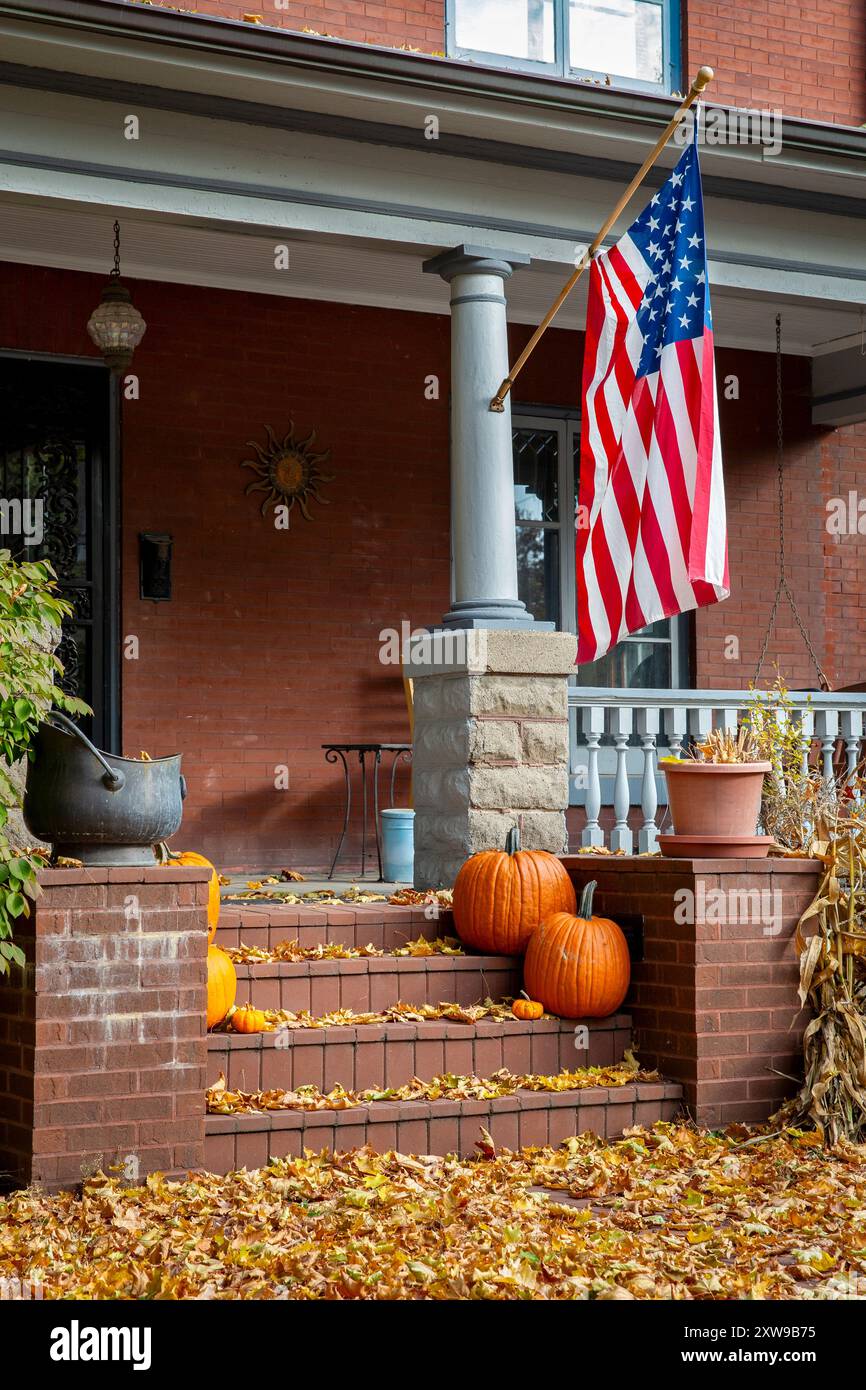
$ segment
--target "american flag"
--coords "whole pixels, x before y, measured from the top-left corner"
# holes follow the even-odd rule
[[[664,185],[614,247],[596,256],[591,263],[583,385],[583,415],[577,523],[577,571],[578,663],[589,662],[607,653],[621,638],[657,620],[722,600],[729,592],[725,507],[700,174],[696,144],[690,143]]]

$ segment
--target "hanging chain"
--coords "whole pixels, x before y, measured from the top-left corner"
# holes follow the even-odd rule
[[[111,272],[111,279],[117,279],[120,275],[120,225],[118,220],[115,220],[113,229],[114,233],[114,261],[113,268]]]
[[[763,641],[754,677],[754,684],[757,684],[768,649],[770,637],[775,627],[776,617],[781,597],[786,597],[803,640],[818,676],[821,689],[829,692],[830,686],[803,622],[787,581],[786,570],[786,519],[784,493],[784,439],[781,335],[781,314],[776,315],[776,415],[777,437],[777,474],[779,533],[778,566],[779,576],[769,620]]]

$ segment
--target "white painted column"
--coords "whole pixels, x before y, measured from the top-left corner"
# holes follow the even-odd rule
[[[521,628],[536,625],[518,597],[510,400],[501,414],[489,411],[489,402],[509,369],[504,283],[516,265],[529,264],[526,256],[463,245],[438,255],[424,264],[425,272],[438,274],[450,284],[452,324],[451,375],[451,418],[452,540],[454,571],[454,603],[442,622],[452,628]]]

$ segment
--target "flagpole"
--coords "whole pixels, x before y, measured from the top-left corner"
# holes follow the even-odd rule
[[[502,414],[506,397],[513,387],[514,381],[550,324],[616,221],[625,208],[681,122],[685,114],[712,80],[715,73],[711,67],[701,66],[685,99],[622,195],[535,331],[491,400],[489,410]]]

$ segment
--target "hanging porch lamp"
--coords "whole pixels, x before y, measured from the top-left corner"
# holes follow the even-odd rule
[[[135,349],[144,335],[146,324],[142,316],[132,303],[130,293],[120,281],[120,222],[114,221],[114,263],[109,280],[102,292],[99,304],[89,319],[87,326],[89,335],[99,349],[112,372],[121,373],[130,366]]]

